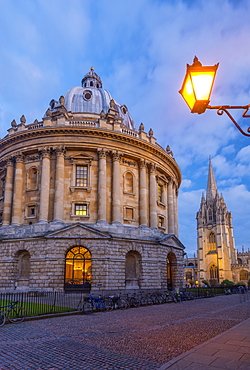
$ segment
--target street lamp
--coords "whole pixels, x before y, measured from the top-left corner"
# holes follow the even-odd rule
[[[179,92],[182,96],[189,107],[192,113],[196,113],[200,114],[204,113],[208,109],[217,109],[217,114],[221,115],[225,112],[234,124],[243,135],[250,137],[250,127],[247,128],[245,133],[232,116],[228,110],[231,109],[245,109],[241,117],[250,117],[250,115],[246,114],[250,108],[250,104],[243,106],[230,106],[226,105],[218,106],[210,106],[210,97],[219,63],[213,66],[202,66],[201,62],[195,57],[192,65],[187,64],[187,68],[185,77],[180,91]]]

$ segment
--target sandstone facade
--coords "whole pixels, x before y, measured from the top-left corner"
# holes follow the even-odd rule
[[[154,288],[181,286],[183,275],[183,246],[178,237],[178,190],[181,180],[181,173],[169,147],[165,150],[157,144],[151,129],[147,135],[142,124],[137,132],[126,106],[118,104],[102,86],[100,78],[92,69],[82,80],[82,87],[72,88],[57,102],[53,100],[43,119],[28,125],[23,116],[19,125],[14,120],[7,136],[0,141],[0,160],[1,164],[0,183],[1,190],[0,207],[1,222],[0,233],[1,262],[0,273],[1,289],[79,289],[90,285],[93,290],[103,289]]]

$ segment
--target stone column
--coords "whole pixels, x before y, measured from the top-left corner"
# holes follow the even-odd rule
[[[22,200],[23,192],[24,172],[24,166],[23,159],[24,161],[23,155],[19,154],[16,158],[15,178],[14,185],[13,205],[12,222],[13,225],[20,225],[22,221]]]
[[[112,222],[115,223],[120,223],[121,219],[120,200],[120,162],[121,154],[117,151],[112,153],[113,164],[112,185]]]
[[[175,220],[174,211],[174,207],[173,190],[173,183],[172,179],[171,179],[168,184],[168,233],[173,234],[175,233],[175,223],[174,218]]]
[[[5,183],[4,198],[3,216],[3,220],[2,224],[3,226],[10,225],[11,219],[11,208],[12,204],[13,188],[13,173],[14,175],[13,166],[13,161],[14,160],[11,159],[7,160],[7,166]]]
[[[166,183],[164,184],[163,195],[163,202],[165,206],[164,214],[165,216],[165,231],[168,232],[168,184]]]
[[[49,147],[48,149],[47,147],[43,149],[42,154],[42,169],[41,178],[40,199],[40,205],[39,222],[44,222],[42,223],[48,222],[49,203],[50,183],[50,154]]]
[[[150,166],[150,177],[149,182],[150,194],[149,203],[150,223],[150,227],[157,228],[158,225],[157,220],[156,202],[157,198],[156,179],[155,175],[155,171],[156,169],[155,164],[151,163]]]
[[[139,187],[139,219],[140,225],[147,226],[148,226],[148,216],[147,211],[148,203],[147,194],[146,175],[146,165],[145,160],[140,160],[139,167],[139,182],[140,180]]]
[[[178,192],[176,184],[175,183],[174,194],[174,213],[175,217],[174,221],[175,227],[175,234],[178,238]]]
[[[64,151],[62,148],[58,147],[57,149],[56,147],[56,169],[55,186],[55,190],[54,211],[54,220],[52,221],[63,222],[64,197]]]
[[[99,150],[98,151],[99,160],[98,181],[98,221],[105,221],[106,223],[106,151],[103,149]]]

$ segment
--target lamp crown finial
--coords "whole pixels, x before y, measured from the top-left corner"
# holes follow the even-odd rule
[[[195,56],[193,60],[193,66],[198,67],[202,66],[201,62],[199,61],[197,56]]]

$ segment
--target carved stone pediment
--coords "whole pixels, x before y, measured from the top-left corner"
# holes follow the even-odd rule
[[[80,153],[74,153],[74,154],[69,156],[68,158],[72,160],[73,161],[81,160],[85,160],[89,161],[93,160],[93,156],[87,155],[89,154],[78,152]]]
[[[102,232],[100,232],[88,226],[83,225],[79,224],[74,224],[76,225],[71,225],[58,230],[47,234],[47,238],[72,238],[72,239],[76,238],[80,238],[91,239],[96,238],[100,239],[101,238],[106,239],[110,237],[106,234]]]
[[[168,234],[163,237],[163,238],[159,240],[160,244],[164,244],[165,245],[174,247],[179,249],[183,249],[185,248],[184,246],[177,237],[173,234]]]

